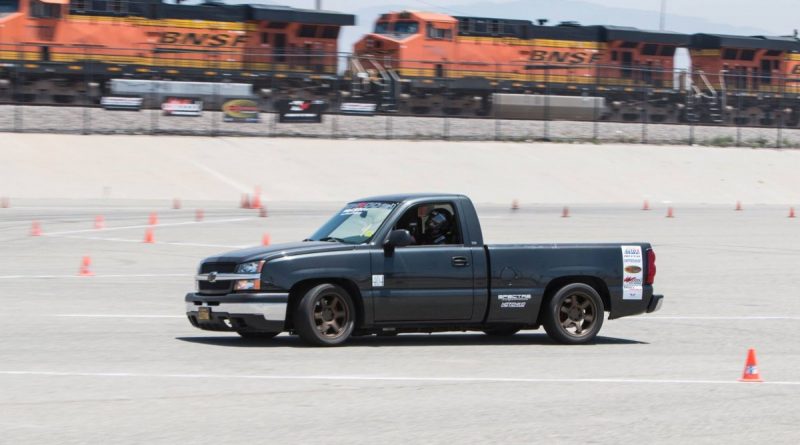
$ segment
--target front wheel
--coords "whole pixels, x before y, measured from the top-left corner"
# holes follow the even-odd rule
[[[294,326],[299,336],[305,341],[312,344],[322,346],[331,346],[338,345],[346,341],[352,333],[355,325],[355,308],[349,293],[339,286],[327,283],[318,285],[307,291],[301,299],[294,313]]]
[[[557,342],[568,344],[584,344],[595,338],[603,324],[604,307],[601,297],[593,287],[582,283],[574,283],[565,286],[556,292],[544,308],[543,325],[548,335]]]

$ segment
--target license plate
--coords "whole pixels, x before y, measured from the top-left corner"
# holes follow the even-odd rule
[[[198,320],[203,321],[210,321],[211,319],[211,308],[207,307],[202,307],[198,308]]]

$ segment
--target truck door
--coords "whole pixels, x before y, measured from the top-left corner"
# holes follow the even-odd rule
[[[408,321],[412,322],[468,320],[472,317],[474,301],[473,282],[474,275],[471,249],[464,245],[463,230],[453,203],[428,203],[412,207],[395,223],[393,229],[408,229],[416,241],[414,245],[396,248],[392,256],[386,256],[380,246],[373,252],[372,263],[375,321]],[[448,219],[448,227],[439,234],[432,219],[441,220]]]

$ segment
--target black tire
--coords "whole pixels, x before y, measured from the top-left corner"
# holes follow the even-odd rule
[[[237,334],[241,336],[244,340],[266,340],[271,339],[280,334],[280,332],[255,332],[241,331],[237,331]]]
[[[308,290],[300,300],[293,316],[294,327],[301,339],[310,344],[322,346],[333,346],[341,344],[349,338],[354,329],[356,314],[354,305],[350,296],[342,287],[333,284],[325,283],[316,286]]]
[[[486,335],[494,337],[507,337],[515,335],[516,333],[520,331],[520,327],[495,327],[489,328],[483,331]]]
[[[587,284],[579,283],[572,283],[561,288],[550,298],[544,308],[543,325],[548,335],[555,341],[566,344],[585,344],[594,339],[602,327],[604,316],[604,307],[602,299],[596,290]]]

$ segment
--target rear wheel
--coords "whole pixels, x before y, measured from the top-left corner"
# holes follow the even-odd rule
[[[280,334],[280,332],[257,332],[237,331],[237,334],[241,336],[244,340],[266,340],[271,339]]]
[[[597,291],[589,285],[581,283],[574,283],[565,286],[555,293],[544,309],[543,324],[548,335],[557,342],[568,344],[584,344],[595,338],[603,324],[604,306],[601,298]]]
[[[305,341],[314,345],[331,346],[341,344],[349,338],[353,331],[355,323],[355,308],[349,293],[339,286],[327,283],[318,285],[307,291],[301,299],[294,313],[294,326],[299,336]]]

